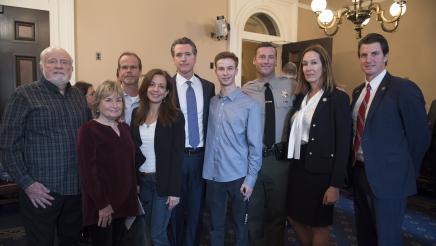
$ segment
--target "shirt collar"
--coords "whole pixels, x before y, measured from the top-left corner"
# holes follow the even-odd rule
[[[190,81],[194,84],[196,80],[195,74],[193,74],[193,76],[189,79],[187,79],[182,76],[178,73],[177,72],[176,79],[177,84],[182,85],[186,83],[186,81]]]
[[[222,96],[220,93],[219,96],[220,99],[227,98],[232,101],[233,101],[242,93],[243,93],[241,89],[238,86],[235,90],[228,95],[226,96]]]
[[[53,91],[54,92],[60,93],[59,87],[56,86],[56,85],[49,81],[44,77],[43,76],[41,80],[43,83],[48,89]],[[67,82],[65,89],[65,95],[68,92],[71,87],[71,86],[70,82]]]
[[[369,83],[371,87],[372,92],[373,91],[377,90],[377,89],[381,83],[387,72],[385,68],[384,70],[370,81],[367,81],[365,78],[365,86],[369,85],[367,84]]]

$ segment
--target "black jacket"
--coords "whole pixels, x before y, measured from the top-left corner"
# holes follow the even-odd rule
[[[349,98],[346,93],[335,88],[332,92],[326,91],[323,94],[316,108],[312,118],[309,133],[309,141],[307,147],[307,151],[305,156],[300,158],[305,158],[305,167],[307,171],[315,173],[331,173],[331,178],[330,185],[336,187],[341,187],[344,183],[344,179],[349,158],[352,121],[349,104]],[[300,94],[295,97],[294,105],[290,112],[290,118],[300,109],[305,95]]]
[[[154,139],[154,144],[156,159],[156,173],[157,191],[160,196],[173,196],[180,197],[181,190],[182,166],[184,153],[185,135],[185,131],[184,127],[185,121],[182,113],[180,111],[179,117],[175,123],[170,126],[164,126],[157,121]],[[146,157],[143,156],[141,151],[139,148],[142,144],[139,130],[139,126],[134,126],[132,123],[131,130],[133,139],[137,147],[136,154],[136,171],[144,162]],[[137,110],[135,109],[132,113],[132,120],[134,115]]]

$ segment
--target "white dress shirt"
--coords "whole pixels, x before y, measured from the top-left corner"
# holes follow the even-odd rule
[[[203,128],[206,126],[203,126],[203,109],[204,105],[203,96],[203,90],[202,85],[200,79],[193,75],[193,77],[188,80],[179,74],[177,72],[176,79],[176,83],[180,107],[185,119],[185,147],[204,147],[204,141]],[[199,132],[199,146],[191,146],[189,143],[188,116],[187,109],[186,92],[189,85],[185,81],[190,81],[192,82],[191,86],[193,87],[195,94],[197,106],[197,112]]]
[[[370,95],[365,114],[365,122],[367,117],[370,107],[378,88],[386,74],[386,70],[383,70],[380,74],[376,76],[373,80],[369,81],[368,82],[365,78],[365,85],[361,91],[360,95],[359,96],[353,109],[353,115],[352,113],[353,121],[353,142],[354,144],[354,139],[356,132],[356,122],[359,108],[365,96],[366,92],[366,87],[369,83],[371,88],[370,89]],[[361,144],[357,153],[356,158],[356,159],[363,162],[364,160],[363,156],[362,145]]]

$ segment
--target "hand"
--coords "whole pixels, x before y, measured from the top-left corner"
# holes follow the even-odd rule
[[[241,186],[240,190],[242,194],[244,197],[244,201],[250,200],[249,199],[253,191],[253,189],[249,186],[247,184],[243,183]]]
[[[339,199],[339,188],[331,186],[326,190],[326,191],[323,198],[323,204],[326,205],[332,205],[336,203]]]
[[[47,188],[42,184],[38,182],[34,182],[28,187],[24,190],[27,195],[35,208],[38,208],[38,205],[43,208],[45,208],[52,205],[51,201],[55,200],[54,199],[53,197],[49,195],[50,190]]]
[[[178,204],[180,199],[179,197],[170,196],[169,195],[166,203],[168,207],[169,210],[171,210]]]
[[[112,218],[112,213],[114,213],[114,212],[110,204],[104,208],[99,210],[98,214],[99,214],[98,224],[96,224],[100,227],[101,227],[105,228],[111,224]]]

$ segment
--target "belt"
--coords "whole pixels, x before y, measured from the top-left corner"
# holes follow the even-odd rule
[[[354,164],[355,167],[364,167],[365,166],[364,162],[357,160],[356,160]]]
[[[264,157],[268,157],[274,155],[275,155],[275,151],[274,147],[270,147],[272,148],[263,148],[262,152],[262,156]]]
[[[155,176],[155,173],[153,173],[141,172],[142,175],[147,177],[148,176]]]
[[[199,154],[204,152],[204,147],[199,147],[197,148],[185,148],[184,153],[190,155]]]

